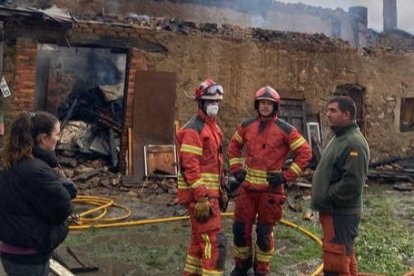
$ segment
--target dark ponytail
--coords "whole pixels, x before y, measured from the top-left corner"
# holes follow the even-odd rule
[[[50,135],[54,127],[58,120],[54,115],[46,112],[41,112],[33,113],[24,111],[19,114],[11,124],[9,133],[6,138],[6,142],[1,154],[1,162],[4,169],[8,169],[15,163],[23,159],[33,158],[32,153],[32,149],[34,145],[38,144],[38,140],[39,134],[44,133]]]
[[[32,148],[34,144],[32,133],[31,116],[29,112],[22,112],[17,116],[15,120],[11,123],[10,130],[6,137],[6,144],[2,150],[1,159],[3,168],[6,169],[10,168],[12,164],[19,160],[23,159],[32,158]]]

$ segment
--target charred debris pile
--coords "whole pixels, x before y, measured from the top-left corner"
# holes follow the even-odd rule
[[[393,184],[393,188],[402,191],[414,191],[414,159],[413,155],[408,157],[394,157],[382,160],[377,162],[371,163],[369,168],[368,175],[368,179],[373,181]]]
[[[80,83],[74,86],[66,101],[58,109],[58,116],[62,123],[61,128],[62,129],[61,138],[57,147],[59,162],[65,170],[65,174],[78,184],[83,188],[91,188],[99,186],[115,187],[120,185],[120,175],[118,171],[123,108],[123,87],[116,85],[100,85],[94,88],[87,90],[79,89],[83,85]]]

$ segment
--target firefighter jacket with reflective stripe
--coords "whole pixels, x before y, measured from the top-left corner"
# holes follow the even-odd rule
[[[335,135],[326,147],[319,163],[313,177],[311,205],[313,209],[323,212],[338,214],[359,214],[362,210],[362,194],[368,169],[369,155],[369,147],[367,142],[360,131],[356,123],[354,123],[345,127],[334,129]]]
[[[229,146],[228,154],[230,159],[230,169],[232,173],[243,167],[242,150],[244,146],[246,149],[246,154],[244,167],[247,171],[247,175],[243,184],[247,188],[259,190],[269,190],[270,188],[266,178],[267,172],[282,172],[288,182],[292,181],[302,174],[308,163],[311,157],[311,150],[309,145],[300,133],[291,125],[275,116],[269,119],[264,119],[259,117],[247,119],[241,123],[232,137]],[[282,170],[290,150],[294,155],[294,159],[292,163],[286,170]],[[276,188],[276,192],[283,192],[283,184]]]
[[[197,115],[190,119],[186,124],[177,134],[177,141],[180,169],[178,177],[178,191],[177,195],[179,203],[184,203],[193,202],[204,196],[213,197],[219,197],[220,179],[223,168],[222,137],[222,133],[215,119],[207,116],[199,109]]]

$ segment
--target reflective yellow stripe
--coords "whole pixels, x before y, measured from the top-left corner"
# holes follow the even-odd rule
[[[294,142],[290,144],[290,149],[293,151],[297,149],[299,147],[307,141],[302,137],[301,137],[295,141]]]
[[[230,160],[229,158],[229,163],[231,166],[237,164],[243,164],[243,158],[231,158]]]
[[[202,275],[205,276],[219,276],[223,275],[223,271],[210,270],[203,268],[202,271]]]
[[[219,182],[219,175],[217,174],[205,173],[201,173],[202,177],[202,179],[206,182]]]
[[[243,140],[241,136],[239,135],[238,131],[236,131],[232,138],[233,138],[238,142],[241,144],[243,144]]]
[[[202,179],[198,179],[198,180],[191,184],[191,188],[195,189],[196,188],[202,185],[203,183]]]
[[[259,170],[248,168],[247,167],[247,172],[252,176],[262,178],[266,178],[267,172],[265,171]]]
[[[186,264],[184,270],[187,272],[194,274],[200,274],[201,272],[201,260],[190,255],[187,255]]]
[[[256,248],[256,257],[258,261],[262,262],[269,263],[275,252],[274,247],[272,250],[265,252],[261,250],[260,249],[256,244],[255,250]]]
[[[235,246],[234,249],[234,256],[239,259],[244,260],[248,259],[250,258],[252,254],[251,249],[250,247],[239,247]]]
[[[189,183],[185,182],[183,176],[179,173],[177,181],[177,188],[182,190],[189,189],[194,189],[202,185],[203,185],[208,189],[213,190],[218,189],[220,185],[220,180],[219,182],[220,177],[218,174],[204,173],[201,174],[201,178],[197,180],[193,183]]]
[[[205,243],[204,252],[204,259],[210,259],[211,257],[211,242],[210,242],[208,234],[202,234],[201,236]]]
[[[220,181],[220,176],[217,174],[205,173],[203,173],[201,174],[203,183],[207,189],[218,189]]]
[[[188,264],[187,262],[184,269],[184,271],[188,272],[192,274],[200,274],[201,270],[201,267]]]
[[[191,189],[191,188],[184,180],[183,176],[180,174],[178,175],[177,184],[177,188],[180,189]]]
[[[290,167],[296,174],[297,175],[299,176],[302,175],[302,171],[300,167],[294,162],[293,162]]]
[[[200,266],[201,264],[201,259],[194,257],[190,255],[187,255],[186,263],[187,262],[188,264],[197,265],[195,266]]]
[[[267,171],[249,168],[250,167],[246,167],[247,174],[246,179],[247,182],[258,185],[268,185],[267,178]],[[268,171],[271,172],[282,172],[279,170],[271,170],[273,171]]]
[[[180,189],[192,189],[197,187],[203,184],[202,179],[199,179],[197,180],[193,183],[189,183],[185,182],[183,177],[180,172],[179,176],[178,174],[177,184],[177,188]]]
[[[262,178],[254,177],[247,175],[245,179],[248,182],[252,184],[263,185],[268,185],[266,178]]]
[[[181,149],[181,150],[179,151],[184,152],[195,154],[201,156],[202,154],[202,148],[200,147],[195,146],[187,144],[182,144]]]

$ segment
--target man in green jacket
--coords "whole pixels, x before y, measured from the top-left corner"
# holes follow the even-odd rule
[[[328,104],[327,116],[331,127],[335,135],[326,147],[313,177],[312,192],[312,208],[319,211],[319,218],[323,231],[323,246],[324,276],[358,275],[357,262],[354,247],[354,240],[357,235],[362,208],[362,194],[368,168],[369,152],[369,146],[355,122],[356,106],[354,101],[348,97],[338,96],[331,99]]]

